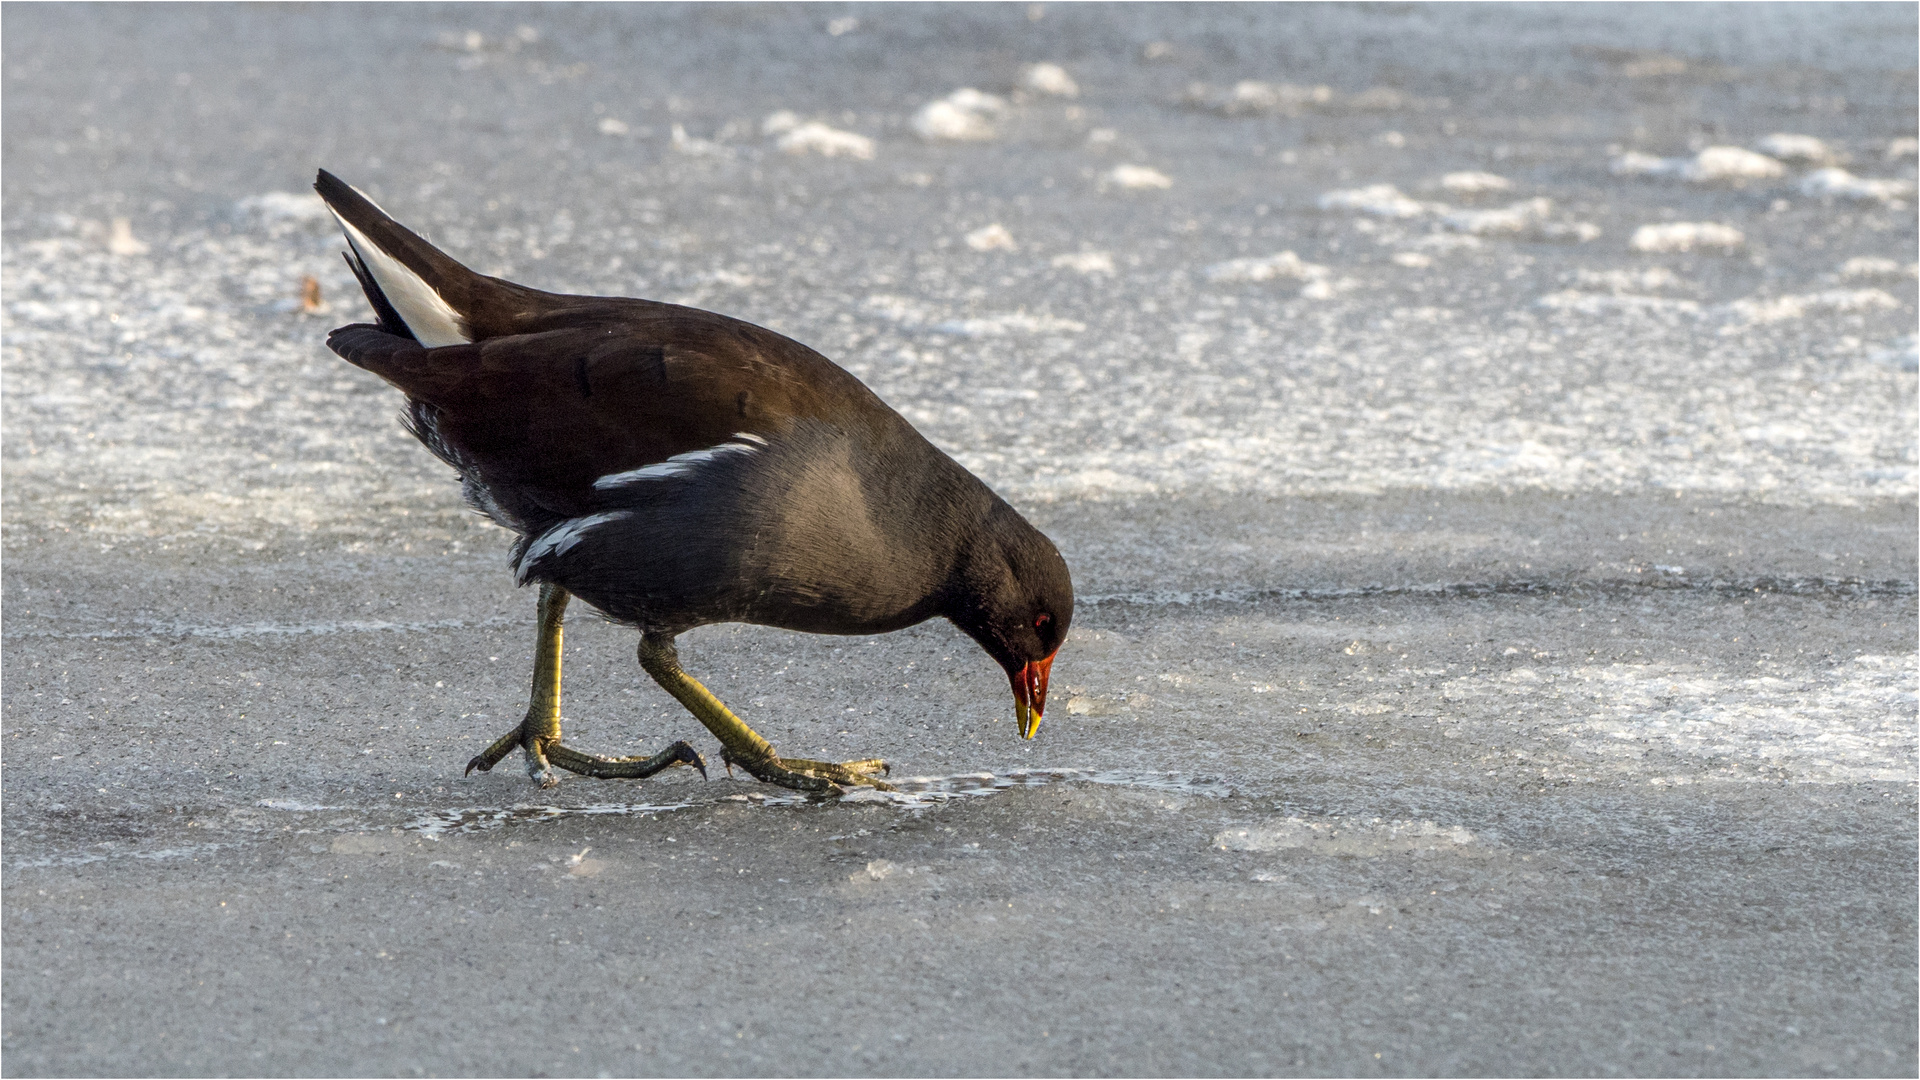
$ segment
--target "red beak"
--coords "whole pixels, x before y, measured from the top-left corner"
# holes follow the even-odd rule
[[[1033,739],[1042,720],[1050,672],[1054,658],[1051,654],[1046,658],[1028,663],[1010,676],[1016,704],[1016,716],[1021,737],[1025,739]]]

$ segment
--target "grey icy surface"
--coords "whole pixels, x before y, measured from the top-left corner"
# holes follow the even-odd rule
[[[4,1074],[1915,1074],[1915,7],[1889,6],[846,7],[8,6],[4,8],[4,753]],[[481,270],[549,288],[645,295],[707,306],[781,330],[834,356],[1058,539],[1083,597],[1038,740],[1015,738],[1004,678],[944,623],[867,641],[713,626],[682,640],[688,666],[786,751],[892,759],[910,797],[806,804],[720,774],[529,788],[517,762],[465,779],[460,766],[524,707],[534,604],[504,569],[505,536],[461,509],[447,473],[398,428],[396,395],[324,351],[325,330],[366,315],[305,184],[324,164]],[[631,633],[578,612],[570,625],[566,709],[570,742],[606,753],[712,741],[637,670]],[[328,310],[300,309],[309,274]]]

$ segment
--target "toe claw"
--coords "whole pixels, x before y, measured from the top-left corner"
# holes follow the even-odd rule
[[[687,743],[682,741],[676,743],[672,749],[676,752],[677,760],[682,763],[692,765],[705,780],[708,776],[704,758]]]

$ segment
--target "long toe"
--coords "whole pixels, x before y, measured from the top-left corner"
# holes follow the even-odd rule
[[[659,753],[650,756],[608,757],[578,751],[557,742],[548,744],[544,751],[554,765],[579,774],[606,779],[641,779],[677,765],[691,765],[706,777],[705,762],[688,742],[679,741]]]
[[[841,763],[792,758],[780,758],[779,765],[790,772],[827,781],[838,787],[864,786],[887,791],[895,790],[878,778],[889,770],[887,764],[883,759],[866,759]]]

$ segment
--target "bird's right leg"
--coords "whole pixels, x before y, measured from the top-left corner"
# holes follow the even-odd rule
[[[602,778],[643,778],[677,764],[691,764],[705,776],[704,761],[684,740],[676,743],[656,755],[632,757],[607,757],[581,752],[561,744],[560,691],[564,634],[562,621],[571,595],[558,585],[541,584],[538,607],[538,632],[530,703],[522,722],[470,761],[465,772],[488,771],[517,746],[526,753],[529,777],[542,787],[551,787],[559,782],[549,763],[577,773]]]
[[[807,792],[823,793],[858,784],[888,791],[895,790],[877,778],[888,770],[885,761],[875,759],[835,763],[779,757],[770,744],[727,708],[718,698],[682,670],[671,635],[647,633],[643,634],[638,652],[641,665],[662,687],[700,720],[723,745],[723,760],[729,765],[738,765],[761,781]]]
[[[521,723],[496,740],[467,764],[467,774],[475,770],[488,771],[515,748],[525,749],[529,777],[545,788],[558,783],[549,765],[545,749],[558,741],[561,735],[560,702],[564,615],[571,595],[558,586],[542,583],[539,592],[534,669],[529,706]]]

